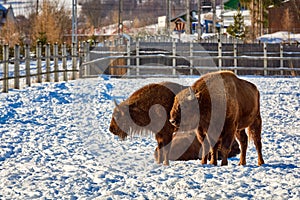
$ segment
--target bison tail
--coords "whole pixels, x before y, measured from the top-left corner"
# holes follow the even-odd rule
[[[249,141],[251,140],[254,141],[261,140],[261,136],[262,124],[262,120],[260,115],[258,115],[255,120],[253,124],[252,125],[248,127],[248,131]]]

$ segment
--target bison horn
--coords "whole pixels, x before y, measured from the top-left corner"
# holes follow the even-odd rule
[[[195,97],[193,90],[192,91],[191,87],[189,87],[189,93],[188,100],[193,100]]]
[[[118,104],[115,98],[114,100],[115,106],[118,107],[120,106]]]

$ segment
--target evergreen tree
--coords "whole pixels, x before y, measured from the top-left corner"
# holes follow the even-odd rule
[[[238,10],[238,12],[234,17],[234,24],[231,24],[227,29],[227,33],[231,35],[236,38],[240,39],[244,39],[246,35],[246,31],[244,21],[244,17],[243,17],[241,12],[239,8]]]

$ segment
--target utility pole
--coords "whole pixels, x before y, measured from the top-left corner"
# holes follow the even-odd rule
[[[73,45],[75,43],[77,46],[77,0],[72,0],[72,41]]]
[[[213,0],[212,2],[213,6],[212,4],[213,10],[213,23],[212,32],[215,33],[216,33],[216,0]]]
[[[170,35],[170,28],[171,12],[171,0],[166,0],[166,33],[169,37]]]
[[[221,23],[220,32],[221,34],[224,33],[224,0],[221,0]]]
[[[123,21],[122,17],[123,7],[123,0],[119,0],[119,11],[118,15],[119,13],[118,20],[118,34],[119,36],[122,32],[123,34]]]
[[[201,30],[201,0],[198,0],[198,42],[202,41],[201,40],[202,31]]]
[[[191,29],[190,23],[191,25],[190,20],[190,1],[188,0],[186,0],[186,34],[190,34],[190,27]]]
[[[36,15],[38,15],[38,10],[39,4],[39,0],[37,0],[36,5]]]

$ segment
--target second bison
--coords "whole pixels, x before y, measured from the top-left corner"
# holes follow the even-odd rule
[[[217,150],[221,146],[222,158],[221,165],[228,165],[227,159],[235,137],[240,142],[241,152],[239,165],[246,165],[246,153],[248,141],[245,128],[248,128],[249,137],[253,139],[258,156],[258,165],[264,164],[262,153],[261,133],[262,123],[260,112],[260,95],[255,85],[245,80],[239,79],[233,72],[224,71],[205,74],[190,87],[177,94],[175,98],[173,107],[170,114],[170,122],[177,128],[182,131],[193,130],[197,130],[197,136],[202,146],[202,164],[206,164],[208,152],[211,151],[212,156],[210,162],[212,164],[217,165]]]

